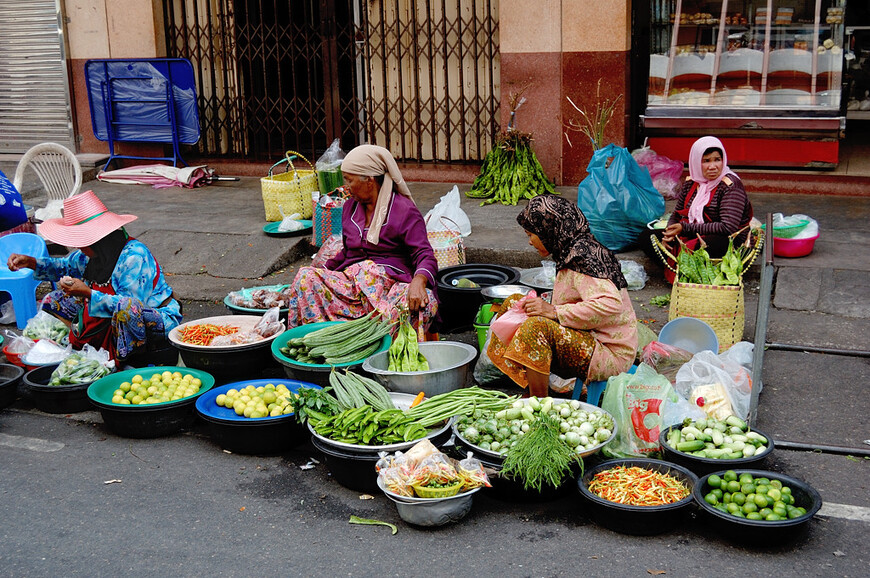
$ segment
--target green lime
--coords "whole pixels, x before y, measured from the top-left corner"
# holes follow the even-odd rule
[[[718,504],[718,500],[716,496],[711,492],[704,496],[705,501],[709,504],[714,506]]]
[[[761,494],[756,494],[754,499],[754,503],[760,508],[764,508],[768,506],[768,500],[766,496]]]
[[[759,510],[758,513],[764,518],[773,513],[773,511],[769,508],[766,507]]]
[[[741,485],[738,481],[734,480],[727,482],[727,491],[732,493],[737,492],[741,490]]]
[[[745,484],[748,483],[750,484],[754,482],[752,475],[747,473],[746,473],[739,475],[739,480],[741,484]]]
[[[762,477],[755,480],[756,485],[770,485],[770,480],[767,478]]]
[[[781,481],[777,480],[771,480],[770,485],[772,487],[778,489],[782,489],[783,485]]]
[[[726,481],[734,481],[738,479],[736,472],[733,470],[728,470],[723,474],[722,478]]]
[[[756,493],[765,495],[769,492],[767,491],[771,488],[767,485],[761,484],[756,484]]]
[[[799,518],[803,515],[798,508],[797,508],[793,506],[787,506],[787,514],[789,519]]]
[[[767,516],[764,519],[768,521],[778,521],[784,519],[775,513],[772,513]]]
[[[711,491],[711,493],[715,495],[717,499],[721,501],[723,498],[723,492],[720,488],[716,488]]]
[[[726,509],[727,509],[729,513],[733,514],[738,511],[740,511],[740,506],[739,506],[733,502],[726,504]]]
[[[775,506],[772,511],[777,515],[784,519],[788,517],[788,513],[786,508],[783,506],[781,507]]]
[[[772,498],[775,502],[780,500],[782,495],[779,489],[773,487],[769,487],[771,488],[767,491],[767,495]]]
[[[732,494],[731,500],[738,505],[741,506],[746,502],[746,495],[741,492],[737,492]]]
[[[732,503],[732,493],[726,492],[725,494],[724,492],[722,499],[723,503],[727,504]]]
[[[783,486],[780,490],[782,495],[787,495],[791,496],[792,492],[791,488],[787,486]]]
[[[741,491],[745,494],[754,494],[756,491],[756,487],[754,484],[750,483],[742,483],[741,486]]]
[[[744,516],[748,519],[755,520],[761,520],[764,518],[757,512],[752,512]]]
[[[717,475],[711,475],[708,479],[708,483],[711,488],[720,488],[722,484],[722,478],[721,478]]]
[[[751,502],[747,501],[741,508],[744,514],[747,514],[758,511],[758,509],[757,505],[753,502]]]

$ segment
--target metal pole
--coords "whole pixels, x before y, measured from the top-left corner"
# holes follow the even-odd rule
[[[799,352],[818,353],[856,357],[870,357],[870,351],[862,350],[854,350],[831,348],[817,347],[813,346],[789,344],[773,343],[766,343],[765,348],[771,350],[794,351]]]
[[[762,388],[762,380],[763,360],[767,331],[767,327],[774,271],[773,263],[772,238],[772,213],[767,213],[766,218],[766,223],[764,231],[765,238],[763,246],[763,257],[761,261],[761,276],[757,309],[752,368],[752,384],[750,404],[749,422],[752,427],[756,424],[759,395]]]

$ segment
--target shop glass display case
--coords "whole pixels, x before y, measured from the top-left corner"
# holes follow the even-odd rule
[[[654,149],[681,158],[688,153],[686,142],[708,133],[728,140],[729,159],[733,164],[783,166],[835,166],[837,161],[837,144],[846,121],[842,112],[845,0],[651,0],[651,16],[649,77],[646,108],[642,117],[643,128]],[[685,154],[674,154],[685,148]]]

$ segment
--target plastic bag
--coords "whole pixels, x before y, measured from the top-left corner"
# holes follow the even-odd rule
[[[653,341],[646,346],[643,350],[641,361],[656,370],[659,374],[665,376],[673,384],[676,380],[676,376],[680,368],[686,363],[691,360],[694,354],[686,350],[667,344],[657,341]]]
[[[481,350],[473,371],[474,380],[480,385],[492,385],[508,377],[492,362],[487,353],[490,343],[492,335],[492,326],[488,328],[484,346]]]
[[[647,146],[632,151],[632,156],[640,166],[648,170],[654,187],[665,199],[672,200],[677,197],[681,183],[684,166],[682,162],[658,154]]]
[[[587,169],[588,175],[578,186],[578,205],[587,218],[595,238],[611,250],[619,251],[634,243],[650,221],[658,218],[665,211],[665,200],[653,186],[649,172],[641,168],[626,149],[611,144],[594,152]]]
[[[44,310],[40,310],[36,315],[28,321],[23,331],[24,336],[35,340],[40,339],[45,339],[53,341],[61,345],[67,345],[69,342],[69,335],[70,329],[60,320]]]
[[[318,179],[318,187],[320,195],[327,195],[343,184],[343,177],[341,169],[341,164],[345,156],[344,151],[340,148],[340,139],[335,139],[321,156],[315,163]]]
[[[634,374],[623,373],[609,378],[604,394],[601,407],[615,418],[617,432],[612,442],[602,448],[602,452],[609,457],[657,457],[660,451],[659,436],[661,430],[665,427],[662,414],[664,401],[669,400],[673,403],[679,402],[679,398],[667,378],[659,374],[651,367],[643,363],[638,366]]]
[[[816,237],[819,233],[818,225],[817,221],[806,215],[802,214],[796,214],[786,217],[781,213],[773,213],[773,228],[784,227],[798,224],[803,221],[807,221],[807,225],[796,234],[789,238],[796,239],[803,239]]]
[[[438,203],[426,214],[424,219],[427,226],[427,232],[432,232],[458,229],[462,237],[468,237],[471,233],[471,224],[467,215],[461,208],[461,197],[458,187],[454,186],[448,193],[441,197]]]
[[[638,290],[643,289],[648,278],[642,265],[641,264],[631,260],[619,260],[621,271],[626,280],[628,290]]]
[[[742,365],[723,353],[721,357],[711,351],[702,351],[695,354],[690,361],[683,365],[677,373],[674,388],[685,397],[691,399],[696,388],[716,384],[720,384],[724,389],[729,404],[736,415],[745,420],[749,416],[750,401],[752,385],[750,371]],[[711,403],[710,393],[716,390],[710,390],[705,397],[705,411],[709,412],[717,409],[709,407]],[[731,355],[735,355],[745,352],[745,346],[741,352]]]
[[[636,359],[636,364],[639,365],[643,360],[643,349],[650,343],[657,340],[657,335],[646,324],[639,320],[636,323],[638,341]]]
[[[279,205],[278,210],[282,216],[282,220],[277,228],[278,232],[290,232],[300,230],[306,227],[299,221],[303,216],[299,213],[294,213],[290,215],[285,215],[281,207]]]
[[[491,487],[491,484],[481,462],[475,458],[472,452],[467,452],[466,458],[458,462],[456,469],[459,476],[463,481],[462,491],[467,491],[482,486]]]
[[[536,292],[533,290],[526,295],[514,302],[508,311],[502,313],[494,320],[490,324],[492,332],[506,345],[508,344],[519,327],[528,317],[523,307],[528,300],[537,297]]]
[[[14,307],[13,303],[11,299],[0,304],[0,324],[10,324],[14,323],[16,319],[14,311]]]
[[[48,384],[53,386],[82,384],[92,382],[111,373],[115,367],[115,362],[110,357],[109,352],[101,348],[97,349],[89,344],[85,344],[82,350],[72,353],[52,372]]]
[[[339,253],[343,247],[343,240],[341,235],[330,235],[317,252],[312,259],[311,266],[318,268],[324,268],[327,261]]]
[[[35,341],[23,335],[19,335],[9,330],[3,330],[8,344],[4,347],[8,352],[20,355],[26,353],[35,345]]]
[[[267,338],[283,331],[284,327],[282,322],[280,320],[280,311],[279,307],[272,307],[267,311],[253,328],[253,332],[257,333],[263,338]]]
[[[541,260],[541,271],[536,274],[531,282],[540,287],[547,287],[551,288],[555,285],[556,269],[555,262],[550,260]]]
[[[418,463],[408,481],[409,485],[427,486],[431,484],[450,485],[458,482],[459,476],[455,468],[446,455],[440,452],[428,456]]]
[[[61,362],[71,355],[73,351],[70,345],[64,347],[50,340],[42,339],[33,346],[27,353],[22,356],[22,361],[27,365],[35,366],[52,364]]]

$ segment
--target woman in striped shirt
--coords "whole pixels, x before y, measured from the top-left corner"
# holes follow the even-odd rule
[[[708,253],[713,257],[721,257],[726,252],[730,235],[740,232],[735,238],[735,245],[743,242],[748,234],[748,225],[753,216],[753,210],[741,180],[727,165],[727,155],[720,140],[710,135],[697,140],[692,146],[689,157],[689,174],[677,199],[677,204],[663,236],[663,242],[670,245],[678,236],[691,248],[698,244],[698,235],[706,243]],[[671,249],[679,250],[678,246]]]

